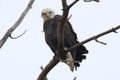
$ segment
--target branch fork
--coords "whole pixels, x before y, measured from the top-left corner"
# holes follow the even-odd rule
[[[63,40],[64,36],[64,26],[68,18],[69,11],[72,6],[80,0],[76,0],[74,1],[69,5],[67,5],[67,1],[66,0],[62,0],[63,11],[62,18],[61,17],[60,22],[58,26],[57,33],[58,47],[58,56],[60,56],[60,58],[65,59],[66,57],[66,51],[64,49],[64,38]]]
[[[101,41],[98,41],[97,39],[102,36],[108,34],[112,32],[116,32],[116,30],[120,28],[120,26],[118,26],[116,27],[101,33],[95,36],[93,36],[83,41],[82,41],[79,43],[71,47],[66,50],[64,50],[64,42],[63,37],[64,39],[64,32],[63,34],[64,28],[64,26],[67,20],[68,19],[70,19],[68,17],[69,11],[72,6],[80,0],[76,0],[74,1],[69,5],[68,6],[66,0],[61,0],[62,2],[63,9],[61,10],[63,10],[62,17],[60,20],[60,22],[58,26],[57,33],[58,46],[58,50],[57,55],[55,55],[48,65],[44,68],[44,69],[40,74],[37,80],[44,80],[49,71],[61,61],[65,61],[62,59],[66,58],[66,53],[77,48],[82,45],[93,40],[95,40],[100,43],[105,44],[107,44]],[[76,80],[76,79],[77,78],[73,79]],[[97,1],[99,0],[95,0]]]

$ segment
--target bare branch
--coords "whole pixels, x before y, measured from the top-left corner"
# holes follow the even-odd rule
[[[57,64],[58,64],[58,63],[60,60],[60,58],[65,59],[66,57],[66,53],[65,55],[66,52],[64,50],[64,40],[63,39],[64,35],[64,31],[63,33],[64,29],[64,26],[68,18],[69,9],[79,0],[75,0],[72,4],[71,2],[70,6],[68,6],[66,0],[61,0],[62,2],[63,10],[62,19],[61,17],[60,22],[58,26],[57,33],[58,47],[58,51],[56,51],[57,56],[56,54],[54,58],[52,59],[54,60],[51,60],[49,64],[46,66],[39,76],[37,80],[44,80],[49,71]]]
[[[84,2],[92,2],[90,1],[101,2],[98,0],[84,0]]]
[[[76,80],[78,78],[76,77],[72,80]]]
[[[59,63],[59,60],[55,55],[52,60],[50,62],[43,70],[40,74],[37,80],[45,80],[45,78],[50,70],[56,65]]]
[[[80,0],[75,0],[74,2],[69,5],[69,9],[70,8]]]
[[[98,0],[93,0],[93,1],[97,2],[101,2]]]
[[[107,34],[111,33],[112,32],[116,32],[116,30],[120,28],[120,24],[119,26],[113,28],[99,34],[95,36],[89,38],[73,46],[67,50],[66,51],[68,52],[79,47],[80,46],[86,43],[96,39]]]
[[[20,37],[26,33],[27,29],[22,33],[22,34],[16,37],[12,37],[12,35],[8,36],[12,39],[16,39]]]
[[[60,22],[58,26],[57,33],[58,47],[58,56],[63,59],[67,58],[66,57],[66,53],[65,55],[66,52],[64,50],[64,39],[63,41],[64,35],[64,31],[63,33],[64,29],[64,26],[68,18],[69,10],[75,3],[79,1],[80,0],[75,0],[74,2],[69,5],[67,5],[67,1],[66,0],[62,0],[63,11],[62,18],[61,17]]]
[[[104,45],[107,45],[107,43],[105,43],[101,41],[100,41],[97,39],[95,39],[95,41]]]
[[[72,14],[68,17],[68,22],[72,16]]]
[[[62,18],[61,17],[60,22],[58,26],[57,33],[58,47],[58,54],[57,52],[58,56],[62,57],[60,58],[65,58],[66,55],[64,54],[64,55],[60,53],[64,53],[64,41],[63,39],[64,35],[64,31],[63,33],[64,29],[64,26],[67,20],[68,14],[69,12],[66,0],[62,0],[63,11]]]
[[[63,40],[64,36],[64,31],[63,33],[64,29],[64,26],[68,18],[69,10],[77,1],[78,1],[80,0],[75,0],[74,2],[69,5],[68,6],[66,0],[61,0],[62,2],[63,10],[62,19],[61,17],[60,22],[58,26],[57,33],[58,47],[58,51],[55,53],[59,55],[55,55],[55,56],[44,69],[40,74],[37,80],[45,80],[45,78],[51,69],[53,69],[53,67],[57,65],[59,62],[59,61],[63,61],[60,59],[65,59],[66,58],[66,54],[65,53],[69,52],[71,50],[75,49],[84,44],[88,42],[96,39],[111,32],[117,32],[115,30],[119,29],[120,27],[120,26],[116,27],[104,32],[97,35],[89,38],[73,46],[67,50],[64,50],[64,38]],[[76,80],[76,77],[73,79]]]
[[[19,18],[12,27],[8,29],[8,30],[0,41],[0,49],[7,40],[10,36],[13,31],[18,27],[23,20],[26,15],[31,8],[31,7],[33,4],[35,0],[30,0],[30,3],[29,1],[28,5]]]
[[[44,70],[43,66],[41,66],[40,69],[43,70]],[[44,80],[48,80],[47,77],[47,75]]]
[[[41,66],[40,69],[43,70],[44,70],[43,66]]]

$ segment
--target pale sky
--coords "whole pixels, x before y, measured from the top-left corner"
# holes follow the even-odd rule
[[[45,42],[44,37],[44,33],[42,32],[43,28],[43,21],[41,17],[41,10],[45,8],[52,8],[57,14],[61,14],[62,13],[61,8],[62,8],[61,4],[61,0],[35,0],[35,3],[34,3],[32,8],[27,15],[21,24],[12,34],[15,37],[21,34],[27,28],[27,32],[21,37],[15,40],[13,40],[9,38],[0,51],[0,80],[36,80],[41,71],[40,68],[42,66],[46,66],[52,58],[53,54],[52,52]],[[120,62],[119,64],[120,58],[120,42],[120,30],[116,30],[119,32],[118,34],[112,33],[111,33],[100,38],[98,39],[100,40],[107,43],[107,45],[106,46],[93,41],[90,42],[85,44],[86,48],[89,50],[89,54],[87,54],[87,59],[82,62],[80,67],[77,71],[71,72],[68,66],[65,64],[61,62],[48,74],[48,79],[51,80],[72,80],[76,76],[78,80],[120,80]],[[70,13],[72,16],[70,20],[72,24],[74,30],[77,34],[79,42],[80,41],[82,41],[92,36],[117,26],[120,25],[120,0],[103,0],[99,3],[93,2],[83,2],[83,0],[80,0],[76,5],[71,8]],[[5,33],[16,21],[19,17],[22,12],[26,7],[29,1],[30,0],[0,0],[0,40]],[[68,0],[69,4],[72,0]]]

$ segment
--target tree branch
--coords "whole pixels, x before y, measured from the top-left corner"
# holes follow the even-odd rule
[[[72,80],[76,80],[78,78],[76,77]]]
[[[68,18],[69,10],[73,5],[79,1],[80,0],[76,0],[69,5],[67,5],[67,1],[66,0],[62,0],[62,4],[63,8],[62,19],[61,17],[60,22],[58,26],[57,33],[58,47],[58,53],[57,53],[60,58],[65,59],[66,57],[66,53],[65,55],[66,52],[64,50],[64,26]]]
[[[92,2],[90,1],[101,2],[98,0],[84,0],[84,2]]]
[[[113,28],[99,34],[91,37],[75,45],[71,47],[67,50],[65,51],[68,52],[74,49],[75,49],[84,44],[93,40],[95,40],[100,37],[110,33],[112,32],[116,33],[116,30],[119,29],[120,29],[120,25],[118,26]]]
[[[66,53],[65,55],[66,52],[64,50],[64,38],[63,40],[64,36],[64,31],[63,33],[64,29],[64,26],[67,20],[68,16],[69,10],[78,0],[75,0],[74,2],[69,5],[71,6],[68,6],[66,0],[61,0],[62,2],[63,10],[62,19],[61,17],[60,22],[58,26],[57,33],[58,47],[58,51],[56,51],[56,54],[58,54],[54,56],[53,60],[50,61],[50,62],[44,69],[40,74],[37,80],[44,80],[49,71],[56,65],[59,63],[60,59],[60,58],[65,59],[66,57]]]
[[[35,0],[30,0],[30,3],[29,1],[28,5],[19,18],[12,27],[8,29],[8,30],[0,41],[0,49],[2,47],[7,40],[11,35],[11,34],[20,24],[23,20],[26,15],[31,8],[31,7],[33,4]]]
[[[27,29],[23,32],[23,33],[16,37],[12,37],[12,35],[8,36],[12,39],[16,39],[20,37],[26,33]]]
[[[66,54],[64,54],[72,50],[77,48],[82,45],[88,42],[98,38],[111,32],[116,32],[116,30],[120,28],[120,26],[116,27],[104,32],[97,35],[89,38],[73,46],[67,50],[64,50],[64,38],[63,40],[64,36],[64,31],[63,33],[64,29],[64,26],[67,20],[69,12],[69,9],[76,3],[78,3],[76,2],[80,0],[75,0],[74,2],[69,5],[68,6],[66,0],[61,0],[62,2],[63,10],[62,19],[61,17],[60,22],[58,26],[57,33],[58,47],[58,51],[55,53],[59,55],[57,56],[55,55],[54,57],[49,63],[43,70],[40,74],[37,80],[45,80],[46,75],[48,74],[50,70],[54,68],[54,66],[55,66],[60,62],[60,58],[65,59],[66,58]],[[76,77],[73,79],[76,80]]]
[[[101,2],[98,0],[93,0],[93,1],[97,2]]]
[[[107,45],[107,43],[100,41],[97,39],[95,39],[95,41],[104,45]]]
[[[48,73],[53,67],[59,63],[59,61],[58,57],[54,56],[53,58],[49,63],[43,70],[40,74],[37,80],[45,80],[46,77]]]
[[[43,66],[41,66],[40,69],[43,70],[44,70]],[[43,80],[48,80],[46,75],[46,78]]]
[[[58,26],[57,33],[58,49],[58,50],[57,54],[60,58],[65,59],[66,55],[64,54],[63,56],[64,50],[64,38],[63,40],[64,36],[64,31],[63,33],[64,29],[64,26],[66,22],[68,15],[69,12],[68,7],[66,0],[62,0],[63,11],[62,18],[61,17],[60,22]],[[61,55],[61,53],[62,53],[62,54]]]

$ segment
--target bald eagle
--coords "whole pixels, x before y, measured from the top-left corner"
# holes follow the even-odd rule
[[[53,52],[54,53],[58,50],[58,46],[57,35],[57,31],[59,20],[61,17],[61,15],[55,15],[54,11],[52,9],[46,8],[42,10],[41,17],[42,17],[44,22],[43,24],[43,28],[45,35],[45,40],[48,45]],[[88,51],[84,46],[80,46],[80,47],[67,53],[66,64],[68,64],[68,67],[69,65],[71,71],[75,70],[73,69],[78,67],[80,66],[79,62],[82,62],[83,59],[86,59],[86,56],[84,54],[88,53]],[[77,40],[77,36],[72,27],[71,23],[68,21],[67,21],[64,27],[64,49],[70,48],[72,46],[80,42]]]

